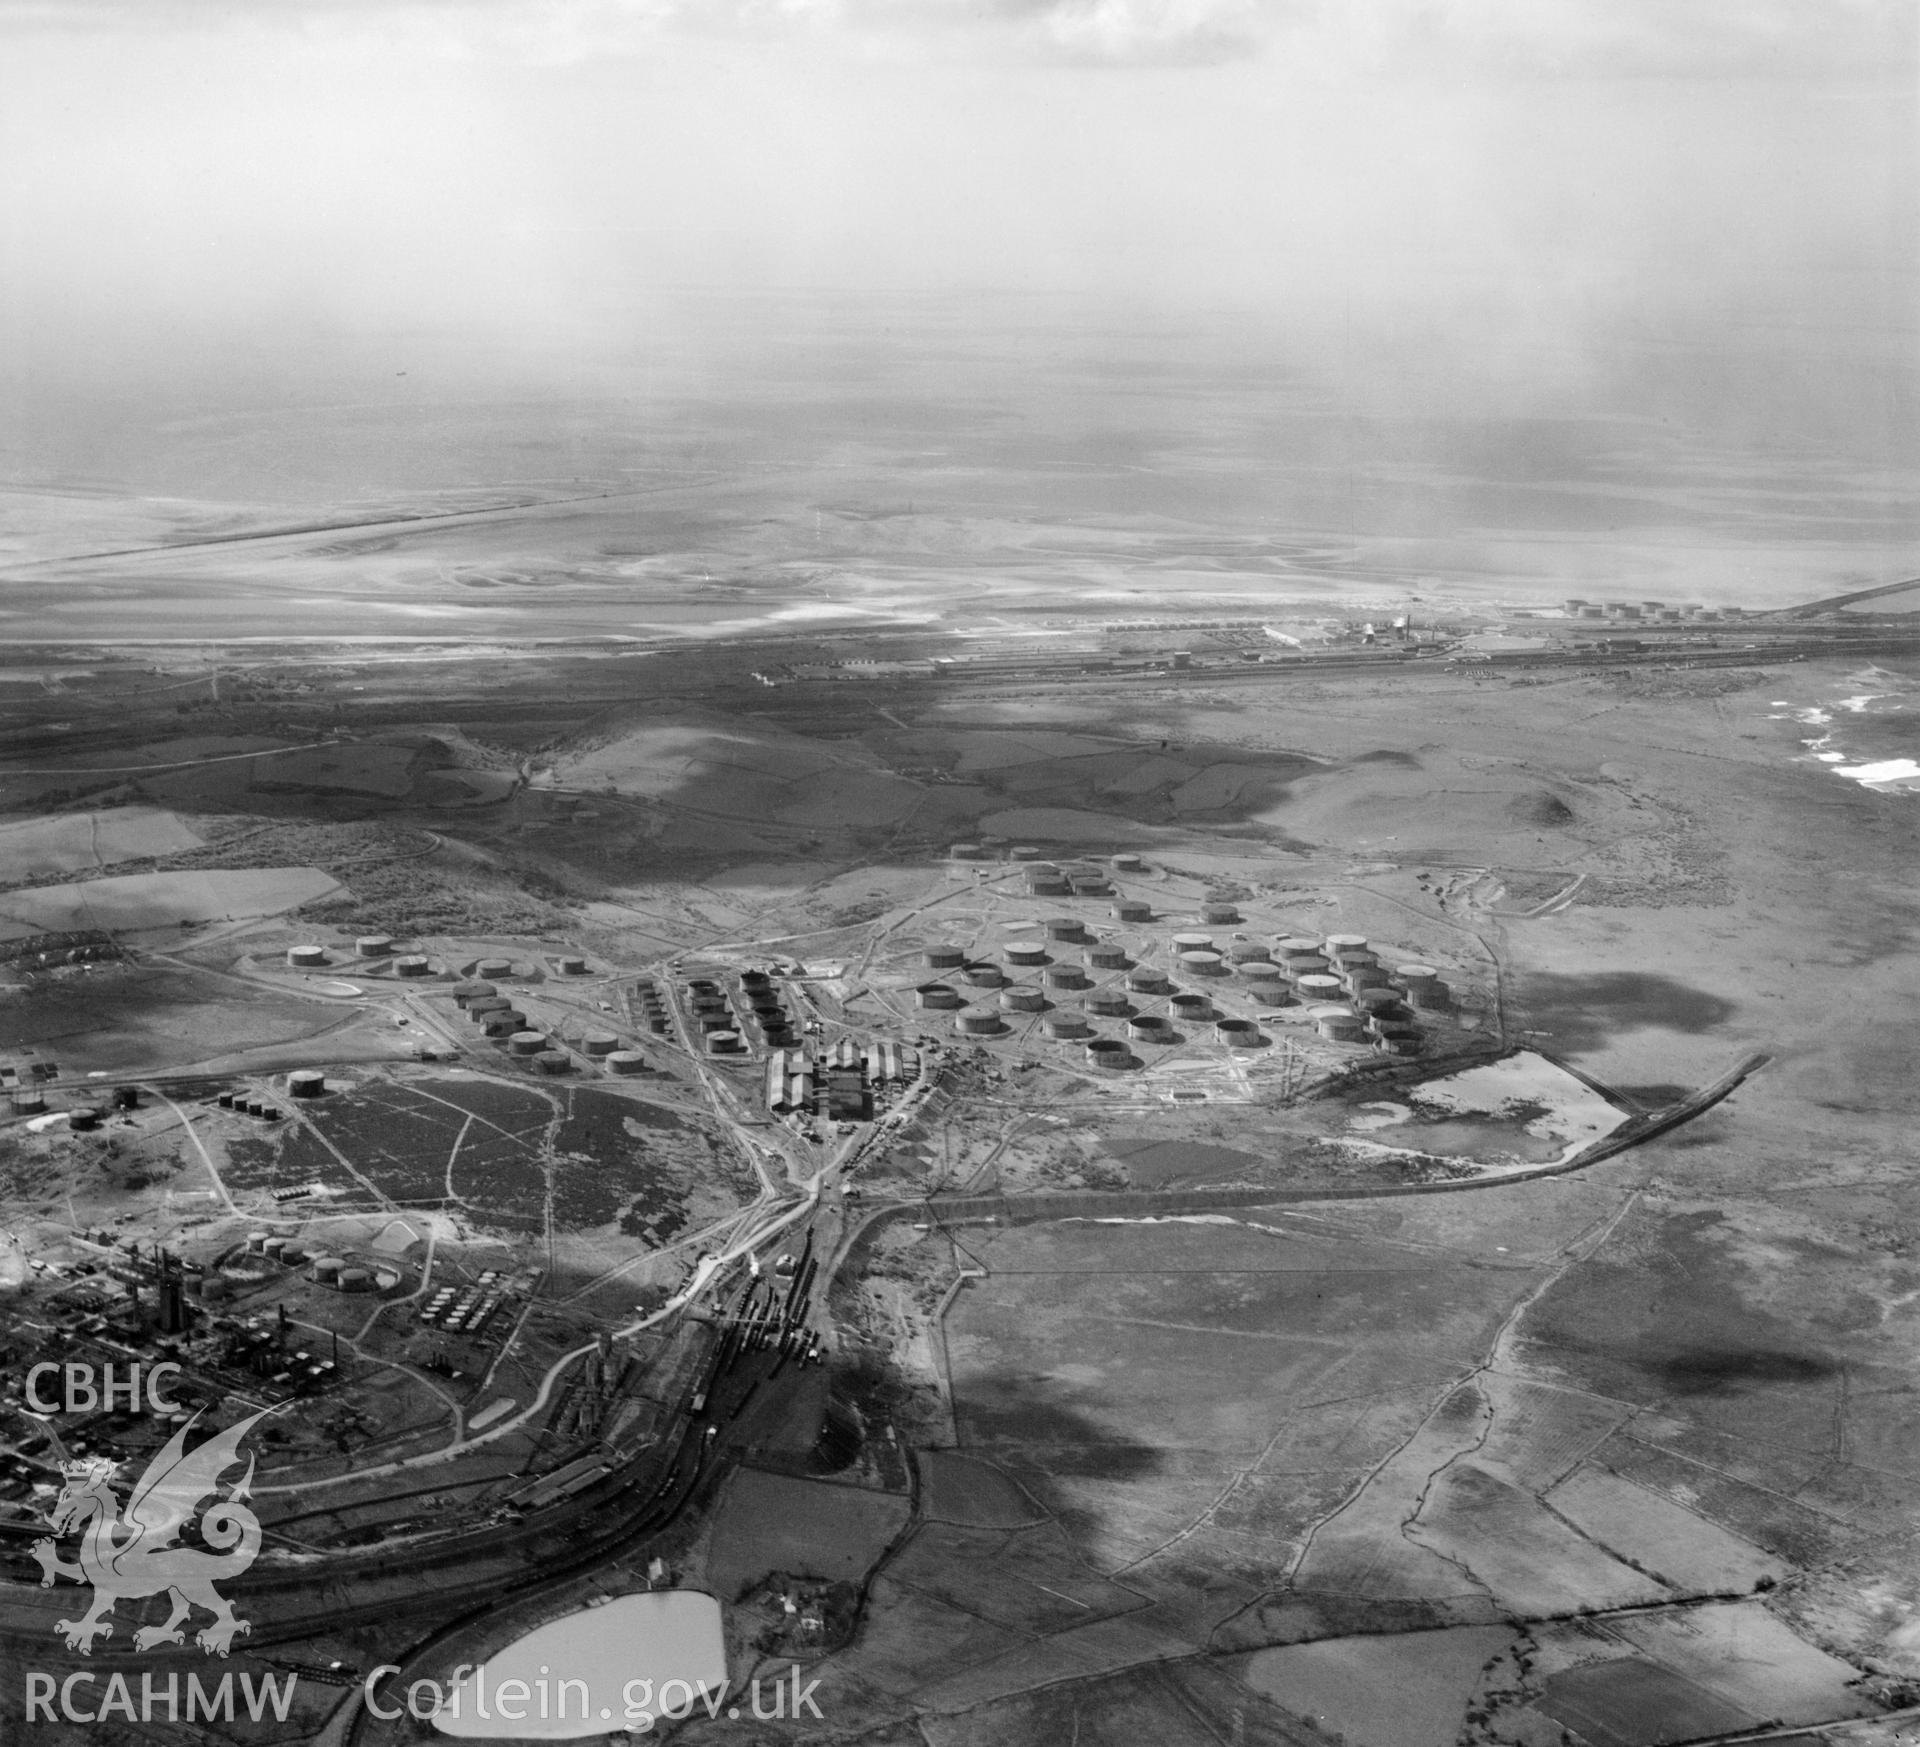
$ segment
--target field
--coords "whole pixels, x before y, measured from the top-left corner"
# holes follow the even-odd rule
[[[198,847],[202,839],[172,813],[150,808],[128,807],[109,811],[0,822],[0,886],[28,886],[56,876],[108,866],[112,863],[169,854]]]
[[[0,938],[22,938],[36,933],[88,929],[133,932],[188,926],[225,919],[274,915],[339,894],[341,883],[317,868],[292,867],[192,873],[107,876],[79,884],[61,884],[0,893]]]
[[[715,1518],[707,1564],[708,1582],[723,1598],[736,1598],[775,1572],[858,1583],[908,1521],[909,1505],[899,1496],[743,1468],[732,1480]]]

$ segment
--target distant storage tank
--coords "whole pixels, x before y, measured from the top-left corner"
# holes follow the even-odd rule
[[[1056,875],[1043,875],[1030,878],[1028,882],[1029,895],[1040,897],[1062,897],[1071,895],[1071,885],[1064,877]]]
[[[1284,979],[1284,973],[1280,966],[1262,956],[1236,960],[1233,969],[1234,975],[1248,981],[1279,981]]]
[[[1049,1014],[1043,1021],[1043,1030],[1046,1035],[1055,1039],[1079,1038],[1085,1035],[1088,1029],[1085,1019],[1081,1015],[1069,1013]]]
[[[1588,604],[1579,608],[1577,616],[1583,620],[1603,620],[1606,615],[1604,606],[1596,604]]]
[[[488,1014],[482,1026],[483,1034],[490,1039],[510,1039],[521,1034],[526,1026],[526,1015],[515,1012]]]
[[[1226,956],[1236,965],[1243,962],[1267,961],[1267,949],[1255,940],[1234,939],[1226,948]]]
[[[1241,920],[1240,913],[1236,904],[1223,901],[1204,902],[1201,908],[1202,919],[1205,923],[1220,925],[1235,923]]]
[[[1323,944],[1318,938],[1300,937],[1284,937],[1275,942],[1275,957],[1283,962],[1288,958],[1302,956],[1323,956]]]
[[[394,965],[395,973],[401,977],[417,978],[427,976],[430,971],[430,961],[424,955],[405,955],[396,959]]]
[[[583,1038],[582,1045],[584,1053],[591,1057],[603,1058],[612,1054],[618,1048],[618,1038],[612,1034],[602,1033],[590,1033]]]
[[[1212,950],[1214,943],[1211,935],[1203,932],[1182,932],[1173,935],[1171,944],[1176,952]]]
[[[1125,1043],[1117,1039],[1096,1038],[1086,1043],[1086,1058],[1089,1066],[1102,1071],[1114,1071],[1125,1068],[1133,1059]]]
[[[960,945],[949,943],[929,945],[924,954],[924,960],[929,969],[957,969],[965,964],[965,951]]]
[[[327,964],[327,954],[322,946],[314,944],[303,944],[291,947],[287,954],[287,960],[290,966],[297,968],[311,968],[322,967]]]
[[[231,1091],[223,1091],[217,1095],[216,1101],[217,1107],[230,1110],[236,1107],[236,1095]]]
[[[284,1236],[269,1236],[262,1245],[262,1252],[270,1257],[279,1258],[284,1250],[287,1240]]]
[[[995,1013],[961,1013],[956,1020],[956,1030],[962,1036],[988,1036],[997,1034],[1004,1029],[1003,1023]]]
[[[343,1258],[329,1254],[314,1256],[311,1265],[311,1276],[317,1283],[336,1285],[340,1274],[346,1265]]]
[[[1007,852],[1009,861],[1033,861],[1039,859],[1040,851],[1037,846],[1023,845],[1017,845],[1009,848]]]
[[[999,997],[999,1005],[1002,1011],[1024,1012],[1039,1011],[1045,1006],[1044,999],[1039,990],[1026,987],[1012,987],[1002,991]]]
[[[325,1076],[321,1070],[297,1070],[288,1075],[288,1096],[298,1099],[319,1097],[325,1090]]]
[[[1252,1021],[1235,1018],[1228,1018],[1215,1021],[1214,1032],[1217,1040],[1233,1048],[1254,1048],[1260,1044],[1260,1033]]]
[[[541,1073],[551,1075],[563,1074],[572,1070],[572,1059],[565,1051],[550,1049],[539,1052],[532,1058],[535,1068]]]
[[[1430,986],[1438,980],[1440,973],[1435,966],[1417,963],[1397,965],[1392,972],[1392,980],[1410,992],[1424,986]]]
[[[70,1111],[68,1125],[70,1130],[76,1132],[90,1131],[98,1127],[100,1122],[100,1112],[96,1109],[84,1106],[77,1106]]]
[[[509,1038],[509,1052],[515,1056],[530,1057],[537,1054],[547,1047],[547,1035],[537,1030],[527,1029],[514,1032]]]
[[[1046,948],[1038,943],[1013,943],[1006,948],[1006,958],[1010,964],[1029,966],[1043,964],[1047,958]]]
[[[1145,922],[1151,920],[1153,914],[1151,905],[1144,901],[1131,899],[1121,899],[1111,906],[1111,914],[1114,919],[1127,922]]]
[[[646,1071],[646,1058],[642,1052],[631,1050],[616,1050],[605,1058],[607,1068],[613,1075],[624,1076],[640,1075]]]
[[[15,1115],[35,1115],[45,1112],[45,1100],[43,1095],[38,1089],[26,1087],[14,1089],[11,1095],[11,1109]]]
[[[256,1113],[263,1120],[269,1123],[277,1122],[282,1116],[282,1112],[278,1107],[264,1103],[256,1106]]]
[[[588,970],[588,962],[584,957],[576,955],[564,956],[560,961],[560,969],[564,975],[585,975]]]
[[[994,965],[976,965],[968,968],[964,974],[965,980],[970,986],[986,988],[997,988],[1005,981],[1004,974]]]
[[[457,984],[452,991],[456,1004],[467,1009],[473,1001],[494,997],[497,992],[494,985],[485,981],[473,980]]]
[[[290,1240],[284,1242],[279,1253],[280,1259],[285,1265],[294,1267],[303,1266],[308,1257],[308,1252],[303,1245]]]
[[[1344,953],[1365,952],[1369,950],[1369,942],[1367,937],[1355,934],[1331,934],[1324,940],[1324,949],[1328,957],[1336,960]]]
[[[1043,982],[1047,987],[1057,989],[1078,989],[1086,986],[1088,980],[1083,969],[1076,965],[1049,965],[1043,973]]]
[[[1184,974],[1197,977],[1217,977],[1224,974],[1226,962],[1218,952],[1207,950],[1184,950],[1179,955],[1179,967]]]
[[[1343,985],[1337,977],[1325,974],[1310,974],[1297,977],[1295,986],[1302,1000],[1310,1002],[1334,1002],[1343,994]]]
[[[1390,980],[1384,968],[1373,962],[1350,963],[1344,970],[1344,980],[1350,992],[1356,994],[1363,989],[1389,987]]]
[[[950,854],[953,859],[962,860],[981,860],[986,852],[981,844],[968,842],[969,843],[956,843],[951,846]]]
[[[1118,873],[1135,874],[1144,870],[1144,862],[1138,854],[1122,852],[1110,857],[1109,865]]]
[[[379,934],[359,936],[356,941],[356,951],[358,956],[365,957],[383,956],[392,953],[394,944],[391,935]]]
[[[768,988],[771,983],[771,978],[766,972],[751,968],[742,972],[738,979],[742,987],[750,990]]]
[[[1413,1008],[1420,1011],[1431,1011],[1444,1010],[1452,1004],[1452,995],[1448,985],[1443,981],[1436,978],[1433,982],[1408,990],[1408,1000]]]
[[[1171,1022],[1162,1015],[1138,1015],[1129,1021],[1127,1028],[1129,1037],[1145,1042],[1164,1043],[1170,1038],[1172,1030]]]
[[[1365,1036],[1363,1022],[1349,1009],[1337,1008],[1317,1009],[1314,1015],[1316,1026],[1322,1038],[1333,1042],[1354,1043],[1363,1041]]]
[[[1138,966],[1127,973],[1126,985],[1131,990],[1144,993],[1157,993],[1166,990],[1168,980],[1165,973],[1156,967]]]
[[[246,1241],[246,1246],[249,1253],[264,1253],[265,1245],[272,1234],[263,1230],[257,1230],[249,1233]]]
[[[1079,939],[1083,932],[1082,925],[1079,919],[1071,917],[1055,917],[1048,920],[1045,925],[1046,934],[1051,940],[1070,941]]]
[[[1566,599],[1563,603],[1563,609],[1567,614],[1576,616],[1590,604],[1586,599],[1576,597]]]
[[[350,1293],[366,1292],[372,1289],[373,1277],[369,1270],[357,1267],[343,1267],[336,1276],[335,1284],[340,1291]]]
[[[1085,962],[1089,968],[1105,971],[1124,969],[1128,963],[1127,955],[1123,947],[1116,944],[1102,943],[1089,948],[1084,955]]]
[[[931,983],[920,986],[916,991],[916,1005],[923,1009],[954,1009],[962,1005],[962,999],[957,990],[943,983]]]
[[[1214,1011],[1212,1003],[1205,994],[1191,993],[1173,995],[1170,1004],[1176,1018],[1195,1021],[1210,1018]]]
[[[1105,1016],[1121,1016],[1130,1012],[1130,1005],[1123,994],[1117,991],[1097,991],[1088,995],[1082,1003],[1084,1010],[1090,1013]]]
[[[1354,996],[1353,1005],[1363,1013],[1394,1013],[1402,1010],[1401,993],[1390,987],[1381,986],[1361,989]]]
[[[503,978],[513,974],[513,967],[510,960],[495,958],[481,960],[476,967],[477,976],[484,979],[491,978]]]

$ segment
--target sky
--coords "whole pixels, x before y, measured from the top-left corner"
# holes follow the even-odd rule
[[[1869,450],[1911,434],[1915,241],[1915,5],[1888,0],[89,0],[0,0],[0,371],[53,424],[122,383],[190,407],[189,379],[227,349],[283,356],[292,375],[399,334],[464,350],[476,372],[572,380],[642,330],[677,323],[690,346],[727,344],[701,328],[700,299],[799,293],[976,303],[983,323],[1011,297],[1044,300],[1056,322],[1260,325],[1358,395],[1505,406],[1513,395],[1631,402],[1691,376],[1689,418],[1835,434],[1857,424],[1865,384]]]

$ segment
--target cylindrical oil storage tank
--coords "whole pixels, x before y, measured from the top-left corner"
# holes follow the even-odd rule
[[[1204,1020],[1212,1017],[1214,1010],[1211,1000],[1205,994],[1193,993],[1181,993],[1173,996],[1170,1005],[1176,1018],[1192,1021]]]
[[[456,1004],[467,1009],[474,1001],[493,997],[496,993],[495,986],[487,981],[472,980],[457,984],[452,991]]]
[[[313,1258],[311,1264],[311,1277],[316,1283],[335,1285],[345,1265],[343,1258],[332,1255],[320,1255]]]
[[[1079,989],[1087,986],[1088,980],[1084,971],[1079,965],[1049,965],[1043,972],[1043,981],[1046,987],[1054,989]]]
[[[1391,987],[1390,979],[1384,968],[1375,963],[1351,963],[1343,969],[1343,979],[1351,993],[1358,994],[1362,989]]]
[[[617,1050],[605,1057],[605,1064],[611,1073],[618,1076],[631,1076],[646,1072],[646,1056],[637,1050]]]
[[[1311,1002],[1337,1002],[1343,991],[1343,986],[1339,978],[1326,974],[1311,974],[1298,977],[1294,983],[1301,1000]]]
[[[509,1039],[521,1033],[526,1027],[526,1015],[515,1012],[503,1012],[487,1015],[482,1027],[483,1033],[489,1039]]]
[[[429,959],[422,955],[413,954],[401,956],[394,961],[395,974],[401,977],[416,978],[428,976],[431,967]]]
[[[236,1107],[237,1100],[235,1094],[231,1091],[223,1091],[216,1096],[216,1107],[230,1110]]]
[[[1176,953],[1191,951],[1209,951],[1213,949],[1213,940],[1210,933],[1187,931],[1174,934],[1170,943]]]
[[[1288,955],[1282,963],[1283,972],[1289,979],[1297,984],[1305,978],[1313,976],[1328,976],[1333,974],[1333,968],[1323,956]]]
[[[1233,965],[1233,974],[1242,979],[1255,982],[1284,980],[1285,973],[1280,966],[1263,957],[1255,956],[1236,960]]]
[[[564,975],[586,975],[588,968],[588,962],[583,956],[569,955],[560,959],[560,969]]]
[[[514,1056],[531,1057],[546,1048],[548,1040],[546,1034],[536,1030],[528,1029],[514,1032],[508,1039],[509,1052]]]
[[[68,1126],[71,1131],[80,1132],[90,1131],[98,1127],[100,1122],[100,1113],[97,1109],[83,1106],[73,1108],[69,1114]]]
[[[1131,1054],[1125,1043],[1117,1039],[1096,1038],[1086,1043],[1086,1059],[1089,1066],[1104,1071],[1115,1071],[1125,1068],[1131,1061]]]
[[[1115,920],[1126,922],[1139,923],[1151,920],[1153,912],[1150,904],[1141,900],[1123,899],[1111,905],[1111,914]]]
[[[965,951],[960,945],[951,943],[936,943],[928,946],[923,955],[926,966],[932,969],[957,969],[965,964]]]
[[[966,842],[951,844],[950,855],[952,859],[963,860],[981,860],[985,853],[984,846],[977,843]]]
[[[1039,990],[1027,987],[1012,987],[1002,991],[999,997],[999,1006],[1002,1011],[1015,1012],[1030,1012],[1042,1010],[1045,1004],[1044,998]]]
[[[1068,882],[1073,895],[1081,897],[1104,896],[1110,895],[1112,888],[1106,876],[1100,873],[1071,875]]]
[[[302,944],[288,948],[287,961],[290,966],[297,968],[313,968],[326,966],[327,954],[322,946],[315,944]]]
[[[256,1254],[263,1253],[268,1240],[273,1234],[263,1230],[257,1230],[249,1233],[246,1240],[247,1252]]]
[[[998,988],[1005,980],[1004,976],[997,966],[984,964],[969,967],[965,973],[965,981],[971,986],[985,988]]]
[[[1039,897],[1062,897],[1071,895],[1071,885],[1064,877],[1056,875],[1030,877],[1027,888],[1029,895]]]
[[[1408,999],[1411,1006],[1418,1011],[1435,1011],[1447,1009],[1452,1003],[1451,990],[1445,982],[1437,978],[1432,982],[1408,991]]]
[[[705,1038],[706,1047],[710,1055],[726,1055],[739,1053],[742,1047],[741,1035],[736,1031],[730,1030],[719,1030],[707,1034]]]
[[[284,1251],[287,1240],[284,1236],[275,1236],[267,1237],[262,1246],[262,1253],[272,1258],[279,1259]]]
[[[996,1035],[1004,1029],[1003,1023],[995,1013],[961,1013],[956,1020],[956,1032],[963,1036],[987,1036]]]
[[[1597,604],[1588,604],[1583,606],[1578,610],[1577,617],[1583,620],[1600,620],[1605,618],[1606,614],[1604,606]]]
[[[1282,963],[1291,958],[1306,956],[1317,956],[1324,957],[1323,944],[1319,939],[1306,937],[1283,937],[1275,941],[1274,957]]]
[[[1037,846],[1025,845],[1014,845],[1007,850],[1008,860],[1015,861],[1030,862],[1039,859],[1040,852]]]
[[[512,974],[513,968],[510,960],[495,958],[480,960],[476,967],[476,975],[481,978],[503,978]]]
[[[362,935],[356,939],[356,954],[361,957],[371,957],[382,956],[392,953],[394,944],[391,935],[379,934]]]
[[[1411,991],[1423,986],[1429,986],[1438,980],[1440,973],[1435,966],[1417,963],[1408,963],[1395,966],[1392,972],[1392,980],[1405,990]]]
[[[1363,1022],[1349,1009],[1341,1007],[1316,1009],[1314,1016],[1316,1027],[1323,1038],[1333,1042],[1352,1043],[1363,1041],[1365,1034]]]
[[[1125,1016],[1130,1010],[1130,1005],[1123,994],[1116,990],[1091,992],[1083,1001],[1083,1008],[1090,1013],[1105,1016]]]
[[[1144,865],[1142,858],[1138,854],[1123,852],[1112,855],[1109,859],[1109,864],[1116,872],[1135,874],[1143,871]]]
[[[1236,939],[1229,943],[1226,949],[1225,956],[1236,965],[1243,962],[1262,961],[1267,960],[1267,949],[1257,941]]]
[[[730,1011],[722,1011],[702,1014],[699,1019],[699,1027],[703,1034],[736,1030],[736,1022]]]
[[[1390,987],[1375,986],[1363,989],[1356,993],[1352,1003],[1355,1008],[1364,1013],[1379,1013],[1392,1014],[1403,1011],[1401,993]]]
[[[1055,917],[1047,920],[1045,930],[1049,939],[1064,941],[1079,940],[1083,931],[1079,918],[1067,917]]]
[[[1383,1053],[1405,1057],[1418,1056],[1423,1046],[1423,1040],[1417,1035],[1397,1035],[1377,1039],[1374,1046]]]
[[[295,1241],[289,1240],[284,1242],[279,1253],[282,1263],[291,1267],[303,1266],[309,1257],[306,1247]]]
[[[1209,901],[1201,905],[1201,919],[1208,924],[1221,925],[1231,924],[1242,920],[1236,903],[1224,901]]]
[[[322,1070],[295,1070],[288,1076],[288,1094],[295,1099],[320,1097],[325,1092],[325,1077]]]
[[[1100,943],[1089,948],[1083,955],[1086,966],[1093,970],[1109,971],[1125,969],[1128,964],[1127,954],[1121,945],[1110,943]]]
[[[1420,1036],[1421,1028],[1405,1016],[1391,1016],[1377,1012],[1366,1015],[1367,1030],[1375,1037],[1404,1036]]]
[[[1369,946],[1368,937],[1362,935],[1349,933],[1333,933],[1326,936],[1322,944],[1329,956],[1337,956],[1342,950],[1367,950]]]
[[[1167,975],[1158,968],[1149,966],[1138,966],[1128,972],[1126,978],[1127,987],[1135,992],[1148,993],[1164,992],[1168,984]]]
[[[1006,957],[1009,963],[1024,966],[1040,965],[1046,962],[1047,956],[1045,948],[1041,944],[1024,942],[1011,944],[1006,948]]]
[[[1294,997],[1292,986],[1280,979],[1261,979],[1248,982],[1245,986],[1246,991],[1257,1004],[1268,1007],[1284,1007],[1292,1004]]]
[[[571,1056],[562,1049],[550,1048],[537,1053],[532,1059],[534,1067],[543,1074],[554,1075],[570,1072],[573,1064]]]
[[[1262,1038],[1253,1021],[1236,1018],[1226,1018],[1215,1021],[1214,1033],[1216,1040],[1232,1048],[1249,1049],[1258,1047]]]
[[[282,1112],[278,1107],[264,1103],[256,1107],[256,1113],[264,1121],[271,1123],[276,1122],[282,1118]]]
[[[17,1115],[35,1115],[43,1113],[46,1109],[44,1096],[37,1088],[21,1087],[12,1092],[10,1101],[12,1112]]]
[[[590,1033],[583,1038],[582,1045],[584,1053],[591,1057],[602,1058],[610,1055],[618,1046],[618,1040],[613,1034],[601,1033]]]
[[[1169,1040],[1172,1032],[1171,1022],[1162,1015],[1137,1015],[1128,1022],[1127,1030],[1130,1037],[1142,1041],[1154,1043],[1164,1043]]]
[[[372,1289],[373,1276],[369,1270],[357,1267],[343,1267],[336,1277],[335,1283],[339,1291],[350,1293],[366,1292]]]
[[[1568,615],[1577,616],[1589,603],[1586,599],[1577,597],[1569,597],[1563,601],[1563,609]]]
[[[1088,1027],[1082,1015],[1071,1013],[1048,1014],[1042,1023],[1043,1032],[1049,1037],[1056,1039],[1069,1039],[1083,1037],[1087,1033]]]
[[[1179,968],[1186,975],[1196,977],[1219,977],[1225,973],[1226,962],[1218,952],[1207,950],[1183,950],[1179,955]]]
[[[738,979],[742,987],[750,990],[770,987],[771,979],[768,973],[752,968],[742,971]]]
[[[916,988],[916,1005],[923,1009],[955,1009],[962,1005],[962,999],[958,991],[943,983],[929,983]]]

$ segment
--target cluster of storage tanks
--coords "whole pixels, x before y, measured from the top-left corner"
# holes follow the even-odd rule
[[[918,985],[915,998],[922,1009],[956,1011],[955,1029],[962,1037],[991,1037],[1006,1031],[1010,1016],[1041,1013],[1043,1034],[1059,1040],[1088,1039],[1091,1017],[1125,1018],[1130,1039],[1164,1045],[1175,1037],[1175,1025],[1211,1025],[1215,1039],[1231,1049],[1257,1049],[1263,1040],[1254,1021],[1221,1011],[1203,985],[1212,981],[1263,1007],[1308,1006],[1320,1037],[1338,1043],[1369,1043],[1390,1053],[1417,1053],[1423,1036],[1419,1018],[1451,1007],[1451,993],[1436,967],[1418,963],[1385,963],[1364,936],[1282,937],[1270,948],[1249,940],[1232,940],[1223,951],[1205,931],[1178,932],[1169,942],[1177,972],[1189,986],[1176,989],[1164,969],[1133,962],[1119,943],[1090,938],[1078,918],[1056,918],[1044,923],[1045,941],[1017,941],[1005,947],[1005,963],[1016,970],[1039,967],[1040,983],[1012,983],[998,966],[969,963],[963,948],[949,944],[930,945],[924,956],[928,971],[960,974],[972,988],[998,990],[992,1007],[975,1006],[950,982],[937,979]],[[1239,921],[1233,904],[1207,905],[1208,920]],[[1135,999],[1166,1000],[1170,1014],[1137,1013]],[[1096,1065],[1112,1065],[1102,1039],[1086,1045]],[[1070,992],[1082,992],[1074,1010],[1063,1010],[1058,1001]],[[1062,960],[1060,951],[1083,942],[1075,962]],[[1124,971],[1123,982],[1094,983]]]
[[[1736,608],[1715,609],[1696,603],[1673,605],[1661,600],[1624,601],[1620,600],[1595,601],[1579,598],[1568,598],[1563,604],[1567,616],[1584,620],[1608,620],[1618,622],[1710,622],[1739,617],[1741,610]]]
[[[454,1000],[487,1039],[540,1072],[556,1075],[570,1071],[573,1061],[566,1051],[555,1047],[548,1035],[532,1027],[526,1015],[488,981],[475,980],[455,985]]]
[[[913,1046],[878,1039],[862,1046],[847,1037],[817,1055],[798,1048],[776,1050],[766,1062],[765,1097],[769,1109],[775,1113],[815,1113],[822,1092],[829,1094],[829,1116],[857,1114],[849,1106],[835,1111],[832,1098],[838,1084],[842,1100],[855,1083],[863,1097],[877,1087],[904,1087],[920,1076],[920,1054]]]

